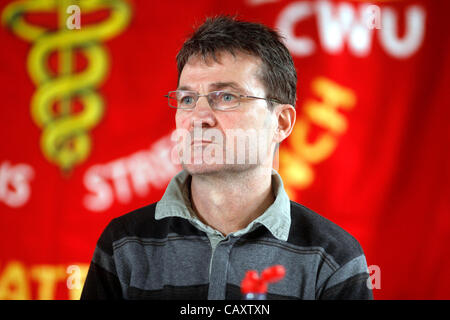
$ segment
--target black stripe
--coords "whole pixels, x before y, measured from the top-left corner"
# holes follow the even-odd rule
[[[291,224],[290,233],[287,241],[292,244],[305,247],[315,246],[324,248],[325,252],[333,257],[339,265],[343,265],[347,262],[363,254],[363,251],[358,241],[346,231],[339,226],[315,212],[291,200]]]
[[[88,273],[86,278],[80,300],[91,300],[118,299],[122,299],[122,290],[121,285],[117,277],[113,274],[104,269],[95,263],[91,262]]]
[[[137,243],[143,246],[162,246],[166,245],[168,241],[177,241],[181,240],[186,241],[194,241],[207,242],[209,245],[209,239],[205,236],[197,237],[199,236],[184,236],[172,235],[162,239],[148,239],[133,237],[126,237],[114,242],[113,246],[115,251],[123,246],[128,243]]]
[[[243,298],[240,287],[236,285],[232,284],[227,284],[226,287],[226,294],[225,299],[228,300],[242,300]],[[297,297],[274,294],[269,292],[268,294],[267,292],[266,299],[269,300],[298,300],[298,298]]]
[[[353,276],[340,283],[329,288],[325,290],[319,298],[319,299],[324,300],[349,300],[353,299],[364,300],[373,300],[373,295],[371,289],[369,289],[367,285],[368,273],[361,273]]]
[[[181,286],[177,286],[165,285],[162,289],[156,290],[145,290],[134,287],[129,287],[127,293],[128,299],[135,300],[206,300],[208,296],[208,284],[201,284],[203,285]]]
[[[162,289],[156,290],[145,290],[134,287],[130,287],[127,292],[128,299],[135,300],[206,300],[208,296],[208,284],[201,284],[203,285],[183,286],[175,286],[165,285]],[[232,284],[226,284],[226,293],[225,300],[242,300],[243,298],[240,287]],[[298,300],[298,298],[296,297],[267,293],[267,300]]]
[[[179,217],[169,217],[157,220],[155,218],[156,202],[121,216],[115,219],[123,228],[122,233],[115,234],[114,241],[125,236],[130,236],[144,238],[164,239],[170,233],[175,233],[181,236],[198,235],[202,235],[206,236],[206,234],[195,227],[186,219]]]

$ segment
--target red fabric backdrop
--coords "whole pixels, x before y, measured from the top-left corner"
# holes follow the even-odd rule
[[[279,155],[279,169],[291,197],[345,228],[359,240],[373,269],[374,296],[378,299],[449,299],[450,235],[449,110],[450,57],[447,22],[450,9],[448,1],[373,1],[379,10],[371,25],[363,14],[364,1],[285,1],[267,0],[189,1],[34,1],[1,1],[2,24],[0,30],[0,140],[0,299],[60,299],[77,298],[98,237],[105,226],[112,218],[160,199],[169,180],[180,168],[170,163],[171,133],[174,128],[174,111],[168,108],[163,94],[176,87],[175,56],[187,34],[207,16],[220,13],[237,14],[243,19],[265,23],[280,30],[294,58],[299,78],[298,86],[297,121],[293,134],[282,144]],[[64,11],[70,3],[80,5],[81,29],[71,30],[65,23],[72,13]]]

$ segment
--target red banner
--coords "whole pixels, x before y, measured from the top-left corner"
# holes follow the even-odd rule
[[[27,0],[1,2],[0,113],[0,229],[3,239],[0,249],[0,299],[77,299],[97,240],[104,227],[113,218],[160,199],[169,180],[181,169],[170,161],[174,115],[163,95],[175,89],[177,78],[175,56],[187,35],[208,16],[218,14],[237,14],[241,19],[263,23],[279,30],[294,58],[299,77],[296,125],[292,134],[281,146],[279,154],[279,172],[292,199],[303,204],[341,226],[358,239],[366,253],[375,299],[449,299],[450,276],[446,275],[450,262],[447,246],[450,242],[449,98],[450,66],[447,18],[450,7],[446,1],[280,1],[274,0],[188,1],[63,0],[59,1]]]

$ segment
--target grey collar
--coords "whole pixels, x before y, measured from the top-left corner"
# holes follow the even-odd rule
[[[156,206],[155,217],[158,220],[168,217],[180,217],[188,220],[200,229],[210,234],[220,232],[204,224],[197,218],[190,201],[189,196],[189,189],[191,176],[184,170],[173,177],[166,189],[165,193]],[[274,191],[275,199],[271,206],[261,215],[250,223],[247,227],[233,233],[236,236],[240,236],[254,230],[260,224],[264,225],[277,239],[285,241],[288,239],[291,221],[290,210],[290,200],[284,189],[282,180],[279,174],[272,168],[272,186]]]

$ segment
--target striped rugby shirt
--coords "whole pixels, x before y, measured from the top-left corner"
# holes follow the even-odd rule
[[[275,197],[274,203],[260,216],[243,229],[225,236],[218,231],[204,224],[196,217],[189,200],[191,176],[185,171],[178,173],[170,182],[161,200],[112,220],[101,234],[94,252],[82,293],[81,299],[241,299],[240,283],[248,269],[261,271],[271,265],[280,264],[286,268],[286,275],[281,281],[269,285],[267,299],[372,299],[367,264],[362,248],[355,238],[335,224],[305,207],[289,199],[285,191],[280,175],[273,169],[272,176],[272,185]]]

